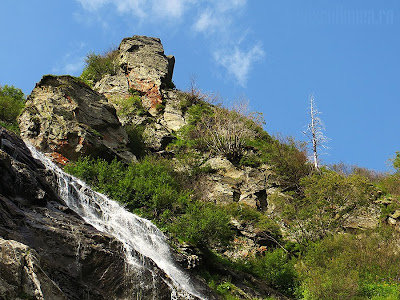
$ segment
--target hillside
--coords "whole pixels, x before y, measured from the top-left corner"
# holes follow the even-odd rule
[[[177,90],[173,83],[174,56],[166,56],[160,39],[140,36],[123,39],[118,48],[102,55],[89,54],[81,77],[45,75],[25,100],[16,88],[3,87],[0,94],[1,125],[19,133],[22,139],[43,152],[66,171],[82,179],[93,188],[123,205],[126,209],[150,220],[167,236],[175,261],[186,270],[204,298],[237,299],[396,299],[400,296],[399,245],[400,153],[392,160],[397,172],[393,174],[381,174],[358,167],[323,166],[317,171],[307,158],[306,145],[290,138],[273,137],[264,131],[261,116],[248,111],[245,101],[226,108],[212,95],[205,94],[193,83],[190,91]],[[121,270],[110,273],[107,265],[124,264],[118,239],[94,230],[60,198],[53,176],[39,162],[34,160],[18,137],[2,128],[1,153],[2,157],[1,208],[2,217],[0,254],[6,263],[0,264],[0,297],[20,299],[80,299],[82,295],[72,290],[85,288],[91,299],[167,299],[173,297],[170,289],[169,274],[155,266],[139,279],[125,279],[133,274],[125,274]],[[73,264],[72,260],[57,264],[50,263],[64,257],[70,257],[77,241],[69,242],[68,231],[86,237],[78,243],[87,250],[73,270],[65,266]],[[38,228],[54,228],[53,221],[65,231],[54,229],[43,238]],[[132,283],[142,281],[150,285],[152,275],[154,287],[143,289]],[[18,253],[18,263],[13,265],[10,251]],[[19,278],[15,271],[22,268],[28,273]],[[193,295],[179,295],[183,299],[190,299]],[[93,272],[97,275],[91,280],[87,276]],[[15,103],[7,108],[1,103]],[[35,225],[38,219],[48,222]],[[18,215],[19,223],[14,221],[13,215]]]

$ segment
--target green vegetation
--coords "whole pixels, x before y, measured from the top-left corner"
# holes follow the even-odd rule
[[[146,146],[144,142],[143,135],[145,127],[146,126],[140,125],[128,125],[124,127],[129,139],[129,145],[128,145],[130,150],[135,156],[139,158],[143,158],[147,153]]]
[[[302,292],[305,299],[336,299],[340,300],[353,299],[399,299],[400,287],[400,271],[398,267],[400,262],[400,256],[398,252],[394,236],[383,230],[383,232],[372,232],[357,236],[349,234],[332,236],[319,241],[309,246],[302,261],[303,265],[300,268],[302,279]]]
[[[183,215],[179,216],[175,224],[171,227],[171,231],[178,237],[195,245],[197,245],[203,248],[213,246],[226,246],[233,235],[229,223],[230,217],[224,209],[213,204],[196,202],[188,206],[187,210]]]
[[[263,213],[243,203],[231,203],[226,206],[226,209],[230,215],[234,218],[238,220],[243,224],[249,225],[253,228],[255,232],[263,232],[267,234],[273,242],[278,243],[281,241],[281,235],[279,227],[272,219]]]
[[[3,85],[5,86],[0,86],[0,125],[8,129],[17,133],[19,132],[18,122],[17,119],[25,105],[25,97],[22,90],[18,89],[13,86]]]
[[[110,163],[100,159],[83,158],[66,166],[65,170],[89,183],[97,190],[124,204],[127,208],[155,221],[160,227],[169,231],[177,238],[194,244],[198,246],[204,246],[208,244],[226,244],[231,236],[229,224],[229,217],[224,209],[198,202],[191,197],[190,190],[185,190],[178,180],[179,176],[172,168],[168,161],[146,157],[140,162],[127,166],[115,160]]]
[[[259,288],[256,283],[261,283],[293,299],[315,300],[320,299],[400,299],[400,255],[395,241],[399,238],[395,230],[386,224],[386,220],[398,212],[400,207],[400,151],[392,160],[395,172],[391,174],[379,174],[363,168],[339,164],[329,167],[320,166],[317,172],[307,158],[306,145],[291,138],[273,137],[264,131],[258,115],[249,113],[243,108],[228,109],[218,105],[211,105],[208,96],[193,88],[188,92],[180,92],[180,107],[186,114],[187,125],[175,133],[176,139],[168,145],[167,152],[172,158],[159,158],[151,155],[143,141],[143,134],[146,124],[125,127],[131,143],[132,150],[141,162],[126,165],[115,160],[110,163],[97,159],[84,158],[65,167],[67,171],[85,180],[96,189],[123,203],[128,209],[150,219],[169,235],[172,244],[179,251],[181,243],[192,245],[202,254],[203,265],[197,270],[222,299],[252,299],[244,292],[243,285]],[[212,168],[204,162],[215,156],[226,157],[237,169],[261,168],[271,173],[268,178],[275,186],[276,193],[266,195],[268,204],[275,207],[273,215],[249,206],[237,199],[228,204],[217,204],[204,201],[202,195],[207,187],[201,186],[202,176],[218,176]],[[368,215],[370,207],[377,207],[377,202],[381,203],[381,223],[377,229],[365,231],[346,227],[349,220],[360,215]],[[132,90],[129,98],[115,102],[120,117],[149,116],[143,107],[140,94]],[[246,237],[253,242],[262,237],[263,245],[256,251],[251,251],[239,258],[228,258],[226,254],[240,244],[244,235],[242,229],[255,235]],[[157,109],[164,110],[163,103]]]
[[[372,204],[377,197],[377,189],[364,177],[357,175],[344,176],[331,171],[324,171],[305,177],[300,180],[300,185],[304,196],[284,197],[277,199],[281,206],[283,213],[290,221],[289,228],[300,243],[317,240],[340,231],[346,221],[356,210],[365,208]]]
[[[115,75],[118,69],[117,59],[118,55],[118,50],[111,50],[102,55],[96,54],[92,52],[88,54],[85,60],[85,67],[80,77],[82,80],[90,86],[93,87],[95,83],[101,79],[105,74]]]
[[[277,249],[270,252],[266,252],[264,256],[251,258],[245,262],[249,272],[264,280],[268,285],[288,296],[294,297],[299,283],[297,272],[295,268],[295,259],[292,257],[282,249]]]
[[[181,101],[181,108],[187,109],[187,115],[188,125],[181,129],[178,135],[178,139],[175,143],[181,147],[192,148],[215,155],[220,155],[235,163],[239,162],[246,152],[247,143],[258,138],[258,132],[261,131],[258,115],[247,113],[243,106],[238,105],[232,109],[222,108],[224,107],[211,105],[206,101],[211,101],[204,95],[199,92],[193,91],[190,93],[185,93]]]
[[[145,116],[147,113],[146,109],[143,107],[140,93],[137,90],[129,89],[131,96],[127,98],[115,99],[113,99],[113,103],[115,104],[117,109],[117,113],[119,117],[125,117],[131,115]]]
[[[255,153],[250,156],[247,156],[247,160],[242,159],[242,165],[258,166],[262,164],[267,164],[273,167],[274,174],[282,187],[283,191],[294,191],[299,192],[300,188],[300,179],[310,174],[312,170],[311,165],[307,158],[306,145],[305,143],[299,142],[289,137],[284,139],[279,137],[271,137],[265,133],[261,132],[260,134],[261,138],[251,141],[248,144],[254,149]],[[252,159],[251,163],[248,162]]]

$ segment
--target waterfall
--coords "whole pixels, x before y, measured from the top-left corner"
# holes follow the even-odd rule
[[[153,262],[168,275],[172,283],[165,282],[170,286],[171,292],[171,299],[177,299],[178,296],[187,299],[193,299],[195,298],[204,299],[191,283],[188,275],[175,262],[169,246],[163,233],[153,224],[149,221],[129,212],[119,204],[100,193],[94,191],[82,181],[66,173],[43,154],[38,151],[31,145],[27,145],[31,152],[33,157],[41,161],[57,178],[59,195],[71,209],[77,213],[89,224],[90,224],[100,231],[104,232],[114,237],[123,244],[126,256],[126,260],[129,265],[137,269],[143,268],[146,260],[150,259]]]

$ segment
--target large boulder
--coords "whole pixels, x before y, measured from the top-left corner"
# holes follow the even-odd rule
[[[27,98],[26,106],[19,119],[22,138],[35,146],[42,151],[50,153],[61,163],[70,160],[75,160],[79,157],[90,155],[103,158],[110,161],[115,157],[128,161],[135,160],[134,156],[127,150],[128,138],[117,117],[115,109],[103,95],[93,90],[84,83],[71,76],[57,76],[45,75]]]

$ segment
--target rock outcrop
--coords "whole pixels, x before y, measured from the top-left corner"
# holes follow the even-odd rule
[[[181,96],[181,92],[171,89],[173,87],[172,78],[175,60],[173,56],[166,56],[160,39],[146,36],[133,36],[122,41],[118,49],[117,70],[115,75],[106,75],[96,83],[94,89],[108,98],[115,106],[121,123],[125,128],[140,126],[145,126],[143,137],[146,147],[153,152],[164,151],[167,144],[173,140],[173,132],[179,130],[186,122],[182,111],[179,106]],[[122,103],[132,97],[132,92],[139,98],[143,109],[139,116],[132,107],[128,107]]]
[[[55,178],[41,163],[33,158],[22,140],[0,127],[0,139],[1,143],[0,160],[0,299],[39,299],[43,300],[120,299],[171,299],[170,283],[165,273],[150,262],[146,262],[146,269],[139,272],[127,267],[123,245],[113,237],[99,231],[89,225],[60,199],[54,190]]]
[[[163,102],[162,88],[170,87],[172,84],[172,78],[175,59],[173,56],[165,56],[163,47],[159,38],[140,36],[134,36],[132,37],[123,39],[118,49],[119,55],[118,63],[119,69],[115,75],[110,76],[106,76],[95,85],[95,89],[104,94],[109,98],[120,97],[129,97],[129,90],[135,90],[142,94],[143,105],[153,113],[155,112],[157,105]]]
[[[201,185],[204,191],[203,195],[204,200],[219,203],[228,204],[234,202],[240,202],[248,205],[261,211],[266,211],[268,207],[268,202],[267,198],[269,194],[275,193],[277,184],[269,167],[264,164],[258,168],[246,167],[241,168],[235,167],[228,159],[221,157],[214,157],[206,161],[204,165],[215,171],[213,173],[205,174],[201,179]]]
[[[25,109],[19,119],[22,138],[28,141],[43,152],[50,153],[60,163],[64,163],[68,160],[75,160],[79,157],[90,155],[103,158],[110,161],[115,157],[128,161],[135,160],[134,155],[129,152],[127,147],[128,138],[117,117],[115,109],[102,94],[94,91],[84,83],[70,76],[55,76],[47,75],[38,83],[27,100]]]

